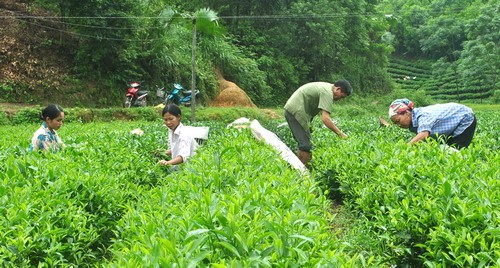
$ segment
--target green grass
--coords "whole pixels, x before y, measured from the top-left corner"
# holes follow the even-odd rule
[[[397,90],[389,95],[364,97],[356,94],[340,101],[334,103],[332,114],[334,118],[340,115],[344,115],[354,117],[364,114],[377,112],[379,116],[385,116],[388,106],[392,100],[399,98],[408,98],[420,106],[424,106],[436,103],[452,102],[454,100],[434,100],[422,91]],[[104,121],[105,122],[110,122],[114,120],[122,120],[126,121],[141,120],[154,121],[160,118],[161,110],[152,107],[127,109],[119,108],[113,108],[101,109],[95,108],[89,109],[65,107],[66,113],[66,122],[83,122],[83,123]],[[283,120],[283,106],[276,107],[266,107],[252,108],[232,107],[228,108],[216,107],[198,107],[196,110],[196,121],[217,121],[229,123],[241,117],[245,117],[253,119],[257,119],[262,122],[270,120]],[[0,125],[17,124],[38,122],[38,114],[41,108],[17,106],[4,106],[0,105]],[[482,100],[478,100],[478,102],[464,102],[463,104],[469,106],[475,111],[500,111],[500,104],[493,104],[477,103]],[[182,107],[183,115],[184,120],[189,121],[191,117],[191,111],[190,107]]]
[[[487,104],[469,103],[462,103],[465,105],[471,108],[475,111],[500,111],[500,104]]]

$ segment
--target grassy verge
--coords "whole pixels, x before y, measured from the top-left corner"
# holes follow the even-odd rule
[[[160,119],[162,108],[154,107],[134,108],[130,109],[120,108],[79,108],[65,107],[65,122],[79,122],[83,123],[96,122],[109,122],[117,120],[128,121],[140,120],[153,121]],[[283,119],[283,107],[256,108],[236,107],[197,107],[195,121],[213,121],[229,123],[241,117],[245,117],[258,120],[262,122],[279,119]],[[400,94],[394,94],[394,96],[390,96],[383,100],[375,98],[364,98],[359,96],[355,96],[335,103],[332,109],[332,116],[334,119],[339,116],[349,117],[354,119],[359,116],[370,114],[377,114],[380,116],[386,116],[387,112],[387,105],[395,98],[407,97]],[[39,123],[38,117],[43,107],[31,106],[19,104],[2,104],[0,106],[0,125],[31,123]],[[500,111],[500,104],[463,103],[476,111]],[[421,100],[423,96],[408,96],[420,106],[428,105],[435,103],[428,100]],[[189,122],[191,118],[191,107],[181,107],[185,121]]]

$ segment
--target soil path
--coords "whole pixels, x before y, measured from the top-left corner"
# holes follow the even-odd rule
[[[0,103],[0,110],[1,112],[10,113],[14,113],[22,109],[31,107],[32,108],[38,107],[35,105],[26,104],[20,103]]]

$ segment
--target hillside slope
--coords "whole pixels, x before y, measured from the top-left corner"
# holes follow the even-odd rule
[[[76,93],[67,90],[72,86],[67,81],[71,81],[71,71],[73,64],[72,56],[53,40],[62,40],[62,31],[53,26],[50,21],[31,17],[29,16],[50,16],[51,14],[37,9],[27,3],[29,1],[9,0],[0,0],[0,11],[3,15],[0,19],[0,37],[0,85],[0,101],[4,102],[37,103],[57,102],[63,104],[69,104],[70,100],[75,100],[76,96],[69,98],[63,96]]]
[[[413,91],[421,89],[434,99],[443,102],[492,102],[494,103],[498,101],[498,97],[495,97],[495,88],[490,87],[491,83],[480,79],[468,81],[469,86],[464,86],[460,75],[454,72],[452,68],[445,71],[435,72],[432,66],[433,62],[426,60],[418,60],[406,59],[402,57],[392,56],[388,70],[389,74],[394,81],[404,90]]]

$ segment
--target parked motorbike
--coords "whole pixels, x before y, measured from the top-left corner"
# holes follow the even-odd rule
[[[126,93],[124,104],[124,108],[137,107],[142,106],[143,107],[147,106],[147,97],[149,93],[149,91],[145,90],[141,90],[141,86],[140,83],[136,82],[132,82]]]
[[[167,91],[162,88],[157,88],[156,96],[159,97],[162,103],[166,105],[172,103],[177,105],[181,105],[190,106],[191,104],[192,95],[193,95],[191,90],[187,90],[181,85],[177,83],[173,83],[174,88],[170,91]],[[195,90],[195,97],[199,97],[199,90]]]

